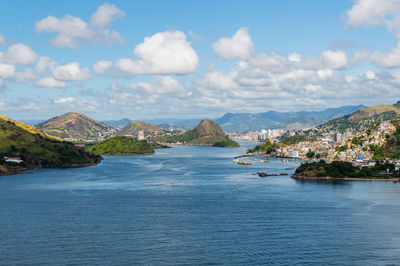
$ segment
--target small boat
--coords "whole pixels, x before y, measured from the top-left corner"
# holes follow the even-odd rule
[[[247,162],[239,161],[238,164],[241,165],[251,165],[252,163],[251,162]]]
[[[269,160],[266,160],[263,162],[268,163],[269,163]]]
[[[263,161],[261,159],[255,158],[254,161]]]

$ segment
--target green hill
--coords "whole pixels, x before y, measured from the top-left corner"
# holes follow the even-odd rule
[[[8,174],[30,169],[61,167],[72,167],[93,165],[98,163],[103,159],[99,156],[90,154],[70,143],[50,138],[40,133],[32,133],[13,122],[8,119],[0,119],[0,174]],[[4,157],[19,157],[24,161],[21,163],[9,163],[5,162]]]
[[[62,139],[54,136],[49,135],[43,132],[43,131],[36,127],[22,122],[11,119],[2,115],[0,115],[0,119],[5,120],[3,121],[8,121],[12,122],[17,126],[34,134],[38,134],[42,136],[42,137],[46,137],[52,139],[62,141]]]
[[[362,132],[374,125],[387,121],[396,119],[400,119],[400,102],[395,103],[397,104],[391,105],[378,105],[362,109],[349,115],[343,116],[343,117],[331,120],[322,125],[316,128],[322,132],[334,131],[343,132],[347,130]]]
[[[322,160],[318,162],[303,163],[297,168],[294,175],[291,177],[295,179],[308,180],[331,180],[347,178],[357,178],[364,179],[379,178],[384,179],[389,177],[387,176],[375,176],[381,173],[385,173],[388,169],[392,173],[398,175],[399,173],[395,169],[395,165],[390,163],[378,163],[372,167],[365,167],[361,168],[353,166],[351,162],[335,161],[328,163]]]
[[[117,136],[129,136],[138,138],[138,132],[140,131],[144,131],[144,135],[147,136],[152,136],[160,134],[164,131],[163,130],[155,125],[149,123],[137,121],[133,121],[129,123],[124,127],[124,128],[117,132]]]
[[[165,136],[156,139],[159,141],[169,143],[178,143],[193,145],[208,145],[218,147],[239,147],[239,144],[231,140],[226,136],[224,132],[218,124],[208,119],[204,119],[195,127],[191,130],[187,131],[182,134],[171,136]]]
[[[70,141],[84,141],[88,142],[93,141],[100,141],[105,139],[109,137],[117,131],[109,126],[92,119],[82,114],[78,113],[71,112],[60,116],[55,117],[45,122],[38,124],[37,127],[45,132],[46,134],[54,136]]]
[[[123,136],[116,136],[118,137],[113,137],[98,143],[88,148],[87,150],[95,154],[110,155],[126,155],[147,154],[153,154],[154,150],[153,146],[145,141],[139,141],[135,138]]]

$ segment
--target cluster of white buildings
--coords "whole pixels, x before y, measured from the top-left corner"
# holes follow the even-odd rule
[[[238,140],[251,141],[258,141],[263,140],[263,141],[268,139],[271,140],[275,139],[283,135],[286,131],[287,130],[281,129],[263,129],[259,131],[253,131],[241,132],[237,131],[233,132],[227,132],[228,137],[232,139]]]
[[[277,138],[283,135],[286,131],[287,130],[281,129],[262,129],[259,135],[259,139],[263,140],[267,140],[267,139],[271,140],[275,138]]]
[[[376,128],[368,133],[364,132],[360,133],[353,133],[349,131],[344,133],[337,132],[333,133],[333,138],[324,136],[317,141],[306,141],[298,143],[281,148],[276,151],[276,156],[299,158],[305,159],[308,151],[312,151],[320,155],[322,159],[330,161],[336,160],[362,162],[372,161],[373,154],[370,150],[370,145],[384,145],[386,142],[386,135],[392,133],[397,128],[389,122],[382,123]],[[357,143],[353,143],[354,138],[358,138],[359,142]]]

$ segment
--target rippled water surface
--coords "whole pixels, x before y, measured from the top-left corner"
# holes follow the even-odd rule
[[[232,163],[232,157],[243,152],[251,143],[244,143],[240,149],[226,149],[206,147],[178,147],[157,151],[156,155],[146,156],[107,157],[100,165],[93,167],[69,169],[44,169],[25,174],[0,177],[0,264],[103,264],[124,265],[136,263],[145,264],[201,264],[340,265],[400,265],[400,184],[389,182],[349,182],[333,184],[321,183],[306,183],[293,180],[288,176],[260,178],[253,174],[260,171],[271,173],[293,172],[298,162],[284,162],[272,159],[270,163],[254,162],[252,166],[242,166]]]

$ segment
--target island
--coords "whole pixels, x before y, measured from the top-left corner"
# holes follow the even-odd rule
[[[155,142],[171,144],[192,145],[222,147],[228,148],[239,147],[240,145],[236,142],[232,140],[227,137],[222,129],[218,124],[213,121],[208,119],[204,119],[195,127],[191,130],[189,130],[181,134],[174,135],[170,135],[158,136],[154,138]]]
[[[350,162],[338,161],[334,161],[330,163],[321,160],[317,162],[303,163],[296,169],[295,174],[291,176],[293,179],[317,181],[333,181],[337,180],[354,181],[399,181],[400,177],[400,171],[396,170],[394,164],[386,162],[378,163],[372,167],[364,167],[360,168],[355,166]]]
[[[136,138],[124,136],[119,136],[115,137],[112,137],[108,139],[95,144],[87,148],[87,151],[95,154],[102,155],[139,155],[154,154],[154,149],[153,145],[144,140],[137,140]],[[157,144],[156,147],[160,147]]]
[[[44,168],[55,168],[78,167],[96,165],[102,160],[101,156],[87,152],[73,144],[48,135],[39,129],[30,125],[1,116],[0,117],[0,175],[11,174],[15,174],[25,170]]]

